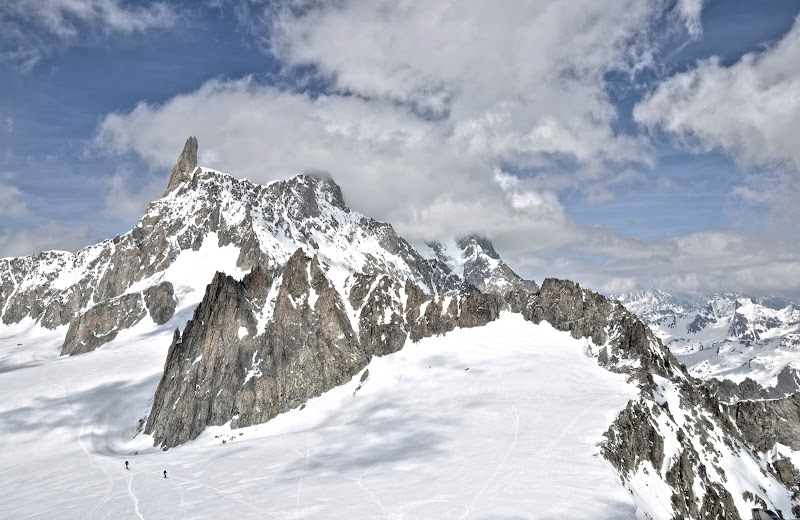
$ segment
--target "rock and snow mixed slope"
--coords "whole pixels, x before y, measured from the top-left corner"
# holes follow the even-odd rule
[[[459,274],[466,282],[474,286],[482,292],[502,295],[512,290],[526,290],[532,292],[538,291],[538,285],[532,280],[524,280],[511,269],[500,257],[489,238],[477,235],[469,235],[445,242],[435,241],[426,243],[419,251],[429,257],[440,261],[448,266],[452,272]]]
[[[686,365],[693,376],[706,380],[724,400],[778,398],[794,394],[800,387],[800,308],[790,302],[776,298],[753,299],[734,294],[721,294],[705,296],[687,295],[675,295],[654,291],[619,296],[624,305],[648,323],[680,361]]]
[[[0,261],[0,393],[0,430],[18,449],[0,454],[12,477],[0,492],[0,508],[26,517],[66,511],[69,516],[227,516],[234,502],[258,516],[299,517],[562,516],[578,518],[741,518],[760,504],[788,514],[800,512],[796,435],[779,425],[800,423],[796,400],[725,405],[689,374],[646,325],[618,303],[569,281],[546,279],[540,287],[519,278],[499,258],[488,240],[470,236],[451,247],[433,243],[426,259],[391,229],[348,209],[337,186],[330,180],[304,176],[260,186],[196,166],[197,141],[191,138],[175,166],[164,198],[151,204],[134,231],[75,254],[57,253]],[[37,477],[60,458],[67,471],[84,478],[69,496],[59,493],[55,475],[31,479],[21,469],[32,463]],[[121,469],[123,457],[134,456],[144,476]],[[156,474],[166,463],[176,475],[166,483]],[[52,499],[32,506],[20,500],[35,495]],[[88,355],[57,358],[59,348],[66,355],[102,348]],[[363,491],[364,503],[350,500],[351,490]],[[278,496],[264,496],[265,479]]]
[[[156,443],[171,447],[195,438],[208,426],[234,421],[234,426],[246,426],[264,422],[348,381],[375,356],[388,354],[401,349],[409,337],[414,340],[464,327],[482,326],[497,318],[501,309],[500,298],[475,291],[454,295],[426,293],[407,278],[403,285],[388,275],[369,275],[358,273],[346,278],[343,289],[338,289],[329,276],[334,269],[321,261],[318,256],[306,257],[302,249],[298,249],[274,279],[261,268],[254,269],[240,282],[220,272],[207,288],[205,297],[182,333],[175,332],[145,433],[153,433]]]
[[[203,291],[217,269],[240,278],[257,265],[274,275],[298,247],[318,256],[343,274],[353,272],[389,274],[399,279],[410,279],[432,291],[456,292],[467,286],[441,262],[425,259],[387,224],[370,219],[347,208],[337,185],[330,180],[304,175],[262,186],[196,165],[197,142],[191,137],[176,164],[165,196],[151,204],[133,231],[76,252],[47,252],[28,257],[0,259],[0,321],[7,326],[25,321],[49,329],[67,327],[62,354],[75,354],[90,351],[113,339],[119,330],[130,328],[148,317],[157,324],[167,323],[177,310],[194,308],[203,296]]]

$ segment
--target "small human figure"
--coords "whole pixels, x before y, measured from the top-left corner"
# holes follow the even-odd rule
[[[168,471],[164,470],[164,478],[167,478],[167,472]]]
[[[126,459],[125,464],[126,471],[128,468],[129,470],[129,463]]]

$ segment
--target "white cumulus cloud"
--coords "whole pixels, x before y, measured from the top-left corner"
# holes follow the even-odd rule
[[[675,75],[658,85],[656,89],[635,107],[634,114],[636,121],[651,128],[664,130],[690,146],[702,151],[720,148],[746,166],[788,163],[800,172],[800,151],[796,137],[800,132],[800,36],[800,17],[789,32],[773,46],[763,51],[746,54],[737,62],[729,66],[723,65],[716,57],[701,61],[692,69]]]
[[[9,183],[15,177],[8,173],[0,173],[0,217],[17,217],[24,216],[28,211],[27,201],[24,193],[16,187]]]
[[[177,11],[166,2],[150,2],[142,6],[120,0],[14,0],[0,2],[0,61],[12,62],[23,69],[30,69],[55,48],[77,41],[90,35],[127,35],[144,32],[153,29],[162,29],[172,27],[178,19]]]
[[[610,72],[633,72],[646,63],[654,51],[649,35],[663,15],[691,38],[699,36],[702,1],[660,2],[629,0],[614,3],[538,1],[505,3],[500,7],[479,2],[340,2],[304,4],[293,10],[271,7],[263,29],[270,50],[287,66],[280,85],[266,85],[253,78],[210,80],[197,89],[160,103],[141,102],[133,108],[106,115],[97,129],[94,146],[113,154],[134,153],[165,172],[164,182],[187,136],[199,137],[201,164],[262,182],[310,170],[329,171],[354,209],[392,223],[409,239],[442,238],[473,231],[488,234],[511,266],[527,277],[564,276],[607,291],[653,285],[670,290],[748,290],[799,293],[800,287],[785,280],[800,280],[800,251],[795,243],[735,230],[712,230],[652,241],[622,237],[600,226],[579,224],[568,216],[560,197],[579,193],[588,202],[613,198],[616,190],[641,181],[640,171],[652,165],[655,157],[647,138],[619,131],[617,109],[607,93],[606,75]],[[701,62],[696,69],[667,79],[635,109],[638,122],[664,129],[702,148],[724,147],[743,161],[797,160],[796,152],[761,119],[755,106],[774,114],[773,94],[794,114],[787,92],[795,80],[787,58],[795,48],[788,37],[773,48],[726,68],[713,60]],[[298,66],[327,84],[324,93],[307,94],[300,83],[291,86]],[[793,116],[777,118],[779,130],[791,135]],[[747,141],[762,134],[758,144]]]
[[[606,90],[606,73],[637,69],[640,58],[654,48],[649,36],[658,15],[678,9],[674,3],[628,0],[607,5],[587,0],[570,3],[542,0],[505,2],[502,8],[477,1],[443,2],[311,2],[269,3],[261,29],[270,50],[285,66],[283,87],[265,85],[251,78],[208,81],[198,89],[157,104],[143,102],[131,110],[107,115],[99,126],[95,144],[114,153],[134,152],[158,167],[169,167],[188,134],[200,138],[200,161],[261,182],[311,169],[330,171],[356,209],[396,224],[400,230],[415,237],[442,227],[442,232],[494,231],[510,225],[516,234],[537,242],[545,221],[561,226],[567,221],[558,198],[565,191],[581,193],[590,200],[608,200],[615,189],[637,181],[636,168],[652,166],[653,154],[647,140],[618,130],[617,111]],[[310,95],[290,86],[297,67],[306,68],[328,85],[324,95]],[[496,169],[519,178],[521,185],[509,193],[494,181]],[[433,223],[445,210],[452,229]]]

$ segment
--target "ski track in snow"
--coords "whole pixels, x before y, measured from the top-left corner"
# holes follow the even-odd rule
[[[312,446],[310,445],[309,440],[310,434],[306,433],[306,443],[305,464],[303,472],[298,480],[298,485],[296,501],[295,512],[298,518],[300,514],[300,500],[303,480],[308,472],[308,468],[311,458],[311,450]],[[312,447],[316,448],[320,442],[318,440],[317,443]]]
[[[182,510],[183,518],[186,519],[187,517],[185,502],[185,498],[184,493],[180,486],[172,479],[168,479],[173,486],[178,492],[180,497],[180,501],[179,505]]]
[[[132,487],[133,477],[133,473],[131,472],[128,479],[128,485],[127,487],[128,493],[133,501],[136,515],[138,516],[140,520],[145,520],[141,513],[139,509],[139,501],[134,492]]]
[[[102,457],[99,455],[93,454],[88,451],[83,441],[86,420],[82,420],[75,412],[67,397],[66,387],[58,383],[51,383],[46,376],[51,367],[47,367],[42,373],[39,380],[46,386],[52,384],[59,388],[64,405],[66,408],[75,419],[81,422],[81,426],[77,436],[77,440],[80,447],[88,459],[91,466],[97,469],[98,465],[95,462],[94,457]],[[106,503],[114,485],[113,479],[106,469],[101,464],[100,468],[106,476],[107,481],[107,485],[105,493],[102,498],[89,513],[84,516],[82,520],[87,519],[104,504]],[[138,515],[138,501],[133,497],[136,505]]]
[[[196,480],[187,480],[171,476],[166,480],[174,479],[184,483],[197,485],[209,489],[213,491],[223,498],[234,501],[238,503],[246,506],[254,510],[274,518],[282,518],[279,516],[272,512],[263,509],[249,502],[245,501],[234,495],[209,484],[205,484]]]
[[[514,433],[512,442],[500,463],[484,485],[474,497],[467,507],[464,512],[458,519],[461,520],[467,517],[481,496],[496,477],[505,464],[509,456],[516,446],[518,440],[520,420],[516,407],[508,392],[502,373],[496,372],[502,384],[504,394],[513,413],[515,418],[514,427]]]
[[[363,476],[357,479],[356,481],[359,487],[369,495],[374,503],[390,518],[394,518],[396,516],[391,513],[375,495],[372,491],[367,488],[363,483],[363,478],[367,476],[372,469],[372,467],[370,467]]]

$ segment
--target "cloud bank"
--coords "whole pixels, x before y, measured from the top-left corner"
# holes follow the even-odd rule
[[[650,241],[622,237],[600,226],[581,225],[570,218],[562,200],[577,196],[586,203],[611,200],[619,190],[636,183],[655,164],[656,154],[647,135],[623,132],[618,109],[608,94],[608,75],[635,76],[659,54],[659,32],[682,33],[689,40],[702,34],[702,0],[661,1],[629,0],[608,4],[585,0],[567,3],[547,0],[504,3],[502,9],[480,2],[358,2],[345,0],[325,3],[297,1],[280,4],[251,2],[249,26],[285,68],[279,80],[268,85],[254,78],[210,80],[197,89],[160,103],[140,102],[134,109],[106,115],[98,127],[93,145],[112,154],[133,153],[167,172],[188,135],[198,135],[201,163],[261,182],[310,170],[330,171],[353,208],[392,224],[413,241],[476,232],[489,235],[514,268],[530,277],[563,276],[612,292],[650,286],[687,291],[729,290],[800,293],[798,280],[800,252],[792,239],[777,240],[738,230],[713,230]],[[798,121],[789,93],[797,89],[790,58],[797,55],[795,29],[774,47],[726,68],[713,58],[662,82],[635,108],[635,121],[655,132],[663,130],[699,151],[720,147],[746,164],[798,161],[788,139]],[[763,196],[745,182],[736,196],[755,200]],[[784,108],[775,130],[769,122]],[[307,90],[308,80],[324,87]]]

